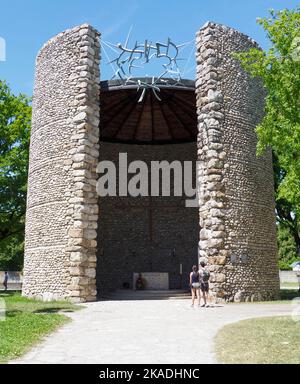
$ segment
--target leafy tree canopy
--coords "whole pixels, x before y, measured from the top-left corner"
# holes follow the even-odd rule
[[[280,225],[288,228],[295,240],[298,253],[300,255],[299,219],[300,215],[300,8],[290,10],[270,11],[270,17],[258,19],[258,22],[266,31],[272,47],[266,52],[259,49],[252,49],[246,52],[235,55],[240,61],[244,69],[254,77],[259,77],[268,91],[265,108],[265,116],[262,123],[256,128],[259,140],[257,149],[259,156],[268,147],[272,147],[274,158],[277,215]]]
[[[5,81],[0,81],[0,266],[3,265],[6,269],[11,263],[15,267],[19,267],[21,262],[20,254],[22,251],[22,245],[24,238],[24,233],[26,202],[27,180],[29,153],[30,127],[31,121],[31,111],[30,100],[24,95],[14,96]],[[18,260],[13,261],[14,257]]]

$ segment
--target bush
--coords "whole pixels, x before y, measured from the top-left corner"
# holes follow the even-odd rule
[[[294,262],[299,261],[300,257],[297,254],[297,250],[295,241],[289,229],[289,228],[283,226],[278,224],[277,231],[278,250],[279,258],[279,262],[278,260],[280,270],[289,270],[293,269],[289,266]]]

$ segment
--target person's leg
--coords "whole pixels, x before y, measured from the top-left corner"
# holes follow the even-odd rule
[[[206,294],[206,307],[209,307],[210,305],[210,299],[209,290],[207,287]]]
[[[203,282],[201,284],[200,290],[202,298],[203,296],[204,304],[202,304],[202,306],[203,308],[206,304],[205,288],[205,286]]]
[[[206,301],[206,305],[208,308],[209,304],[210,306],[211,300],[209,292],[209,285],[207,284],[205,285]]]
[[[192,308],[194,306],[195,296],[195,291],[192,287],[191,291],[192,295]]]
[[[201,287],[200,294],[200,301],[202,297],[204,300],[204,293]],[[206,304],[202,304],[201,307],[204,307],[205,305]]]
[[[198,307],[200,307],[200,289],[197,289],[196,291],[197,299]]]

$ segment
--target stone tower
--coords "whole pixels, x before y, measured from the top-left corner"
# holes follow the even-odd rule
[[[265,92],[259,80],[251,78],[243,71],[231,53],[245,51],[258,46],[253,40],[237,31],[222,25],[208,23],[197,33],[197,78],[196,83],[198,124],[198,154],[201,168],[199,176],[201,189],[200,194],[200,256],[208,258],[213,274],[211,287],[219,297],[225,297],[231,300],[256,300],[276,297],[279,291],[273,176],[271,150],[262,157],[256,157],[257,138],[254,130],[263,117]]]
[[[69,299],[76,302],[96,300],[97,230],[101,217],[96,190],[97,177],[96,170],[99,157],[101,122],[100,99],[100,76],[99,72],[100,54],[99,33],[89,25],[83,25],[63,32],[52,39],[41,49],[37,57],[33,107],[27,212],[23,295],[45,299]],[[237,31],[215,23],[208,23],[197,33],[197,75],[195,86],[197,99],[198,131],[198,148],[200,197],[199,256],[207,258],[211,271],[211,288],[214,295],[227,300],[256,300],[276,297],[279,291],[277,260],[274,194],[271,152],[260,158],[256,157],[256,137],[254,129],[263,116],[264,100],[264,91],[259,81],[248,76],[232,56],[233,52],[244,51],[257,46],[253,40]]]
[[[98,216],[98,210],[96,190],[96,169],[99,153],[99,34],[87,24],[60,34],[52,39],[42,48],[37,57],[35,85],[34,92],[29,174],[29,184],[26,222],[24,280],[23,295],[46,299],[69,298],[75,301],[94,300],[96,296],[95,268],[96,264],[96,232]]]

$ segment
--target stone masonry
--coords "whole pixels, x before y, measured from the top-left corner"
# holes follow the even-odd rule
[[[96,299],[96,263],[98,204],[96,189],[96,168],[99,156],[99,54],[100,48],[98,32],[88,25],[83,25],[60,34],[52,39],[42,48],[37,57],[36,68],[30,153],[29,183],[26,225],[26,240],[23,295],[45,299],[69,298],[73,301],[90,301]]]
[[[63,32],[52,39],[39,51],[36,66],[29,171],[23,295],[45,300],[54,299],[67,299],[77,302],[93,301],[97,298],[96,283],[97,255],[101,258],[102,244],[97,244],[97,240],[102,239],[98,226],[101,216],[96,188],[97,179],[96,168],[99,159],[100,93],[100,76],[99,72],[100,54],[99,33],[89,25],[83,25]],[[215,296],[228,301],[254,300],[275,298],[279,291],[277,260],[273,174],[271,152],[256,158],[256,142],[255,127],[263,116],[265,93],[259,81],[248,76],[233,57],[231,52],[242,51],[258,46],[253,40],[237,31],[218,24],[208,23],[197,33],[197,73],[196,84],[198,123],[198,159],[200,163],[198,174],[200,189],[199,257],[207,259],[211,273],[211,289]],[[165,272],[163,264],[160,269],[153,272]],[[175,216],[180,230],[180,217]],[[105,215],[110,219],[108,210]]]
[[[265,92],[259,80],[251,78],[244,72],[232,54],[236,52],[246,51],[258,45],[253,40],[237,31],[224,26],[208,22],[197,35],[197,76],[196,85],[199,132],[198,141],[200,200],[200,225],[201,229],[199,247],[200,257],[208,260],[212,274],[211,279],[211,289],[216,296],[230,300],[257,300],[277,297],[279,290],[279,280],[276,259],[277,254],[272,156],[270,150],[262,157],[256,157],[257,138],[254,129],[263,117]]]

